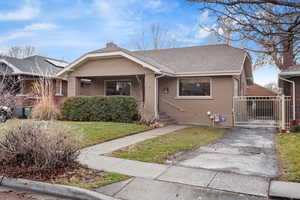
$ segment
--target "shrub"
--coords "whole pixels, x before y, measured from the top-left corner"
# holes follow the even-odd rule
[[[56,120],[60,118],[61,116],[60,110],[57,107],[54,103],[55,102],[48,101],[47,99],[43,99],[43,101],[40,101],[39,104],[32,109],[30,116],[32,119],[43,120]]]
[[[132,97],[72,97],[66,99],[62,107],[62,113],[64,118],[68,120],[77,121],[104,121],[125,122],[130,122],[136,119],[138,113],[136,100]]]
[[[19,167],[29,169],[44,170],[46,169],[51,171],[57,169],[65,168],[71,165],[75,160],[79,154],[79,148],[77,139],[71,134],[68,129],[53,122],[24,121],[12,126],[11,126],[3,130],[4,136],[0,140],[0,150],[4,156],[0,160],[1,161],[5,160],[6,165],[12,167]]]
[[[300,133],[300,125],[296,125],[292,127],[292,132],[296,132]]]

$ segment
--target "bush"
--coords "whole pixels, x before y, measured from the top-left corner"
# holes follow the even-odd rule
[[[296,132],[300,133],[300,125],[296,125],[292,127],[292,132]]]
[[[136,100],[132,97],[72,97],[66,99],[62,107],[62,114],[65,119],[75,121],[104,121],[125,122],[130,122],[136,119],[138,113]]]
[[[6,163],[6,168],[12,167],[16,167],[29,169],[42,170],[46,169],[51,171],[57,169],[65,168],[71,165],[76,159],[79,154],[79,148],[77,139],[70,133],[68,129],[56,124],[53,122],[24,121],[1,131],[5,134],[0,140],[0,150],[4,157],[0,158],[1,163]]]

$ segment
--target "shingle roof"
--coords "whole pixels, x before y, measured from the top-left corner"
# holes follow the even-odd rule
[[[18,73],[20,74],[24,73],[25,74],[39,75],[48,76],[56,76],[57,73],[63,69],[63,67],[61,66],[54,65],[55,62],[64,63],[68,64],[64,61],[46,57],[36,55],[34,56],[29,57],[22,59],[21,59],[5,56],[0,58],[6,61],[18,69]]]
[[[154,67],[155,72],[178,76],[186,75],[188,76],[201,74],[206,75],[238,75],[242,71],[245,59],[249,55],[245,50],[227,45],[223,44],[200,46],[187,47],[164,49],[137,51],[131,51],[119,47],[113,43],[108,43],[105,49],[104,48],[89,52],[74,61],[67,67],[65,69],[58,73],[58,77],[67,71],[83,62],[83,60],[88,59],[91,57],[115,55],[124,56],[135,61],[148,64],[153,71]],[[249,72],[248,76],[252,77],[252,72]]]
[[[146,57],[152,59],[157,62],[164,64],[167,68],[171,69],[175,73],[193,73],[195,72],[202,73],[211,72],[209,73],[218,72],[224,72],[233,71],[237,72],[241,71],[244,60],[245,59],[246,51],[226,45],[215,45],[199,46],[179,48],[165,49],[155,50],[141,51],[137,51],[131,52],[136,55]]]
[[[290,75],[300,75],[300,65],[296,65],[291,67],[290,67],[287,69],[283,70],[279,73],[281,76]]]
[[[105,48],[97,50],[88,53],[86,54],[97,53],[102,53],[118,51],[122,51],[151,64],[166,72],[178,74],[183,73],[208,73],[219,72],[217,73],[226,72],[239,72],[241,71],[244,60],[247,53],[245,50],[237,48],[227,45],[223,44],[200,46],[187,47],[164,49],[151,50],[139,51],[131,51],[121,48],[114,44],[110,44]]]
[[[277,93],[272,91],[269,89],[264,87],[257,84],[253,84],[248,86],[247,85],[246,96],[275,96],[279,95]]]

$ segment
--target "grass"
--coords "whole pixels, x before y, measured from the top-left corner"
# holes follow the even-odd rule
[[[81,142],[80,146],[85,147],[100,143],[111,140],[130,135],[138,133],[144,131],[152,129],[151,127],[144,125],[140,125],[132,123],[127,123],[105,122],[79,122],[61,121],[57,121],[57,123],[61,123],[67,126],[74,132],[75,136],[78,135],[83,136],[82,142]],[[0,124],[0,129],[6,127],[10,126],[17,123],[20,123],[21,120],[11,120],[5,123]]]
[[[60,122],[65,125],[69,126],[72,130],[76,132],[76,133],[84,136],[84,138],[81,146],[84,147],[89,146],[107,141],[130,135],[134,134],[151,129],[151,127],[144,125],[140,125],[132,123],[126,123],[106,122]]]
[[[282,175],[279,179],[285,181],[300,182],[300,133],[289,133],[287,134],[280,134],[276,136],[276,144],[278,152],[279,157],[281,162]]]
[[[127,179],[131,177],[124,175],[115,173],[111,173],[100,171],[84,168],[80,168],[75,170],[71,176],[65,177],[66,176],[57,177],[52,183],[60,184],[78,187],[86,189],[94,189],[110,184],[122,181]]]
[[[144,141],[128,147],[116,151],[109,154],[109,156],[133,160],[148,162],[160,163],[164,163],[169,156],[177,152],[191,150],[210,143],[221,137],[226,133],[226,129],[217,128],[213,128],[197,126],[187,128],[168,134]]]

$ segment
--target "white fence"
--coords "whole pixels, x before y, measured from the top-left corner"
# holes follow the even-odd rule
[[[244,126],[271,127],[275,127],[283,129],[289,129],[292,117],[292,102],[290,96],[238,96],[233,98],[233,106],[234,126]]]

